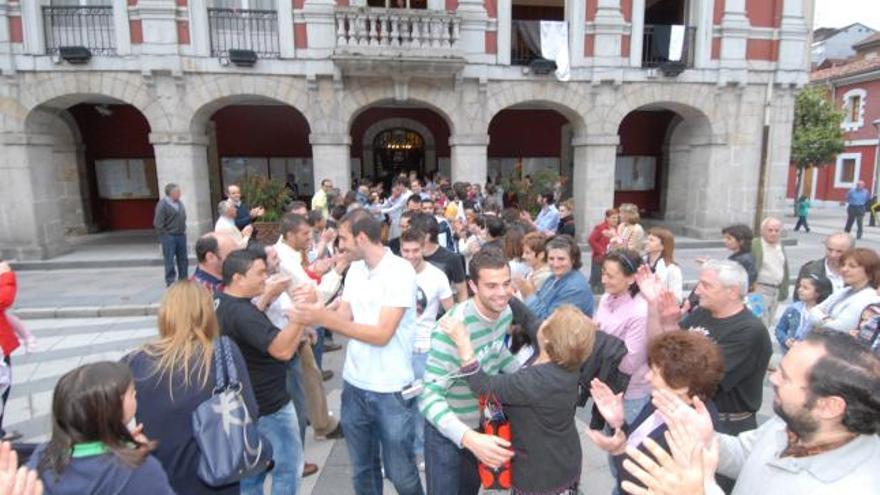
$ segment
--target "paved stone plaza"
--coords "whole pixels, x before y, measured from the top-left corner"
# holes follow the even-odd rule
[[[47,438],[53,386],[61,375],[79,365],[100,360],[117,360],[156,334],[154,316],[111,316],[147,310],[158,301],[163,291],[160,266],[100,269],[76,268],[49,270],[24,270],[19,272],[19,296],[16,305],[22,315],[55,307],[54,314],[91,314],[99,309],[108,316],[27,319],[26,324],[38,339],[38,351],[28,355],[21,349],[13,355],[14,384],[4,424],[23,433],[27,441],[41,441]],[[306,444],[306,459],[322,466],[318,475],[304,479],[303,494],[352,494],[348,457],[344,441],[315,441],[309,432]],[[822,237],[840,227],[842,212],[835,210],[818,210],[812,220],[814,230],[810,234],[788,232],[788,239],[797,239],[798,245],[786,247],[794,269],[807,260],[820,256]],[[581,436],[585,454],[582,475],[583,487],[590,493],[608,493],[612,484],[604,454],[598,451],[586,437]],[[104,259],[109,265],[140,256],[151,256],[150,249],[137,241],[130,251],[108,253],[86,247],[76,256],[68,255],[67,262]],[[338,415],[341,390],[340,373],[345,351],[325,354],[325,368],[336,371],[336,376],[326,383],[329,407]],[[715,247],[702,249],[682,249],[676,254],[684,269],[685,279],[692,281],[697,277],[695,258],[699,256],[722,256],[724,249]],[[867,233],[860,245],[880,249],[880,228],[868,228]],[[765,386],[764,406],[759,417],[763,421],[771,414],[769,386]],[[589,421],[589,410],[578,410],[578,429],[585,429]]]

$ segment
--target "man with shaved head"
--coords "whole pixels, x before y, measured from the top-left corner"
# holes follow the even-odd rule
[[[840,271],[841,258],[844,253],[853,247],[853,239],[850,234],[843,232],[837,232],[827,237],[825,241],[825,256],[807,263],[802,266],[799,272],[797,282],[804,278],[811,276],[819,276],[828,278],[831,282],[835,293],[844,288],[844,283]],[[794,300],[797,301],[797,295],[795,290]]]
[[[763,322],[769,327],[773,320],[779,302],[787,299],[790,280],[787,256],[783,248],[781,241],[782,222],[776,217],[766,217],[761,224],[760,237],[753,239],[751,251],[755,259],[758,272],[756,283],[756,291],[763,296],[766,310],[762,317]]]

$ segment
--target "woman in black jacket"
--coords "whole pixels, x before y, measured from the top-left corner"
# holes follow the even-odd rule
[[[557,234],[559,235],[564,234],[569,235],[576,239],[575,234],[575,219],[573,214],[574,210],[574,202],[571,198],[562,202],[559,207],[560,219],[557,228]]]
[[[596,331],[595,325],[579,310],[571,305],[563,305],[556,309],[538,329],[537,338],[539,354],[532,364],[508,375],[486,375],[475,356],[467,329],[461,322],[450,317],[440,320],[441,327],[458,348],[461,365],[460,371],[476,396],[493,397],[502,404],[503,411],[510,424],[514,454],[512,461],[512,493],[570,494],[577,493],[581,470],[582,454],[574,417],[578,394],[579,367],[592,350]]]

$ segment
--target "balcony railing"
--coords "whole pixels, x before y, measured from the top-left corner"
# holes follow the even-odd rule
[[[672,64],[687,68],[693,67],[696,28],[689,26],[657,25],[646,24],[643,33],[642,67],[649,68],[654,68]]]
[[[337,7],[336,12],[337,47],[347,51],[362,51],[371,47],[381,51],[392,51],[388,49],[426,50],[426,55],[446,55],[458,48],[461,19],[457,14],[426,10],[393,9],[352,7]]]
[[[251,50],[262,58],[280,57],[277,12],[272,10],[253,10],[209,8],[208,12],[211,55],[222,58],[228,57],[229,50]]]
[[[43,17],[45,37],[45,42],[47,54],[59,54],[59,47],[84,47],[90,50],[93,54],[102,55],[114,55],[116,51],[116,39],[113,18],[113,11],[111,6],[93,6],[89,7],[81,6],[45,6],[43,10]]]

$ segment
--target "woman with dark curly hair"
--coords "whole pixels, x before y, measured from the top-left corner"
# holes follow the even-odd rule
[[[757,278],[758,273],[755,259],[751,252],[751,246],[754,235],[752,229],[743,224],[735,224],[722,229],[723,240],[726,248],[732,252],[728,259],[736,262],[744,267],[748,275],[748,282],[750,289],[754,284]]]
[[[644,377],[650,382],[652,397],[663,391],[671,392],[687,405],[693,408],[695,396],[706,405],[715,424],[717,417],[717,411],[709,399],[715,394],[724,372],[723,358],[720,350],[712,340],[698,332],[676,331],[664,333],[652,339],[648,347],[649,370]],[[665,434],[668,428],[663,418],[651,402],[647,403],[634,420],[626,421],[624,417],[624,403],[622,394],[615,395],[608,386],[595,378],[591,383],[591,393],[600,412],[614,431],[613,437],[596,430],[588,430],[588,434],[598,447],[612,454],[617,473],[618,490],[623,481],[635,481],[634,477],[622,468],[623,461],[628,457],[624,452],[629,445],[646,452],[643,442],[647,437],[668,450]]]

